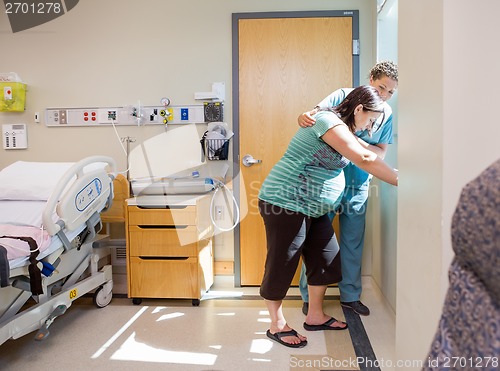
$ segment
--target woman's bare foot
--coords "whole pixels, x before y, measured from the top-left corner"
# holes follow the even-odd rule
[[[268,333],[273,336],[271,337],[275,340],[279,339],[279,342],[288,344],[293,345],[299,345],[303,343],[307,343],[307,337],[299,334],[286,324],[281,330],[276,326],[271,325]],[[290,335],[285,333],[290,332]],[[282,336],[285,335],[287,336]]]

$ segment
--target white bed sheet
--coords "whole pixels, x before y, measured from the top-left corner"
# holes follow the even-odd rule
[[[0,200],[0,224],[30,225],[40,228],[42,224],[42,214],[46,205],[46,201],[12,201]],[[39,254],[38,259],[42,259],[44,257],[49,255],[64,245],[63,244],[58,236],[52,236],[50,245],[45,250]],[[23,257],[9,260],[9,264],[11,269],[23,266],[29,263],[29,257]],[[82,232],[86,225],[81,225],[80,227],[72,231],[64,231],[71,242],[78,234]],[[54,213],[53,220],[57,221],[57,214]]]
[[[40,227],[42,224],[42,213],[45,207],[47,201],[20,201],[0,200],[0,224],[5,224],[28,225],[36,227]]]

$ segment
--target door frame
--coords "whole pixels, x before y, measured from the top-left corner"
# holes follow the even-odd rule
[[[354,87],[358,86],[360,81],[360,65],[359,61],[360,57],[359,36],[359,10],[329,10],[325,11],[301,11],[279,12],[232,13],[232,129],[234,134],[233,139],[233,191],[238,207],[240,207],[240,165],[239,150],[240,146],[239,135],[239,31],[239,20],[244,19],[294,18],[336,17],[350,17],[352,21],[353,52],[352,65],[353,74],[352,79]],[[240,226],[239,221],[234,229],[234,283],[235,287],[241,287],[240,242]]]

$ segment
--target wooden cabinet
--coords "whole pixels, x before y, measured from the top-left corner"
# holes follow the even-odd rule
[[[196,196],[144,196],[127,200],[127,254],[128,296],[138,305],[142,298],[173,298],[192,299],[193,305],[199,305],[201,297],[212,286],[214,277],[213,264],[213,228],[209,214],[211,195]]]

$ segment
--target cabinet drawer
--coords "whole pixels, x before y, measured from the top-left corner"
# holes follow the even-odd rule
[[[196,206],[173,206],[163,209],[153,209],[143,208],[136,206],[128,206],[128,225],[162,225],[166,226],[171,225],[196,225]]]
[[[130,257],[130,274],[133,279],[130,283],[130,297],[171,298],[201,298],[199,278],[199,266],[197,258],[187,258],[184,260],[169,260],[143,259],[136,257]]]
[[[136,226],[129,226],[129,246],[130,256],[197,256],[198,252],[198,247],[199,235],[196,226],[190,226],[179,228],[147,228]]]

